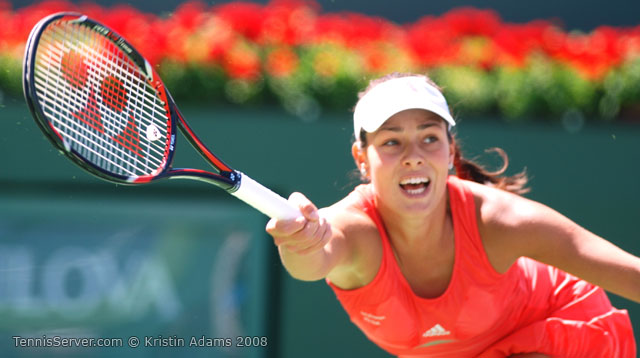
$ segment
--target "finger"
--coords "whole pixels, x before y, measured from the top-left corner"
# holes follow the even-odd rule
[[[319,219],[318,208],[307,198],[303,194],[298,192],[295,192],[290,195],[289,200],[291,202],[298,207],[303,216],[309,220],[316,221]]]
[[[295,231],[290,230],[283,234],[277,236],[273,239],[277,246],[285,244],[289,250],[295,251],[299,249],[303,249],[309,246],[317,240],[315,237],[318,229],[318,222],[306,220],[305,218],[300,218],[305,221],[299,229]],[[283,233],[285,231],[279,231],[279,233]],[[287,229],[291,229],[288,226]]]
[[[319,223],[315,229],[314,235],[311,240],[306,241],[303,245],[298,246],[295,252],[300,255],[306,255],[321,249],[327,244],[331,236],[331,228],[328,224],[324,218],[321,218]]]
[[[301,193],[295,192],[290,195],[289,200],[290,203],[299,208],[303,216],[292,219],[277,219],[279,220],[272,219],[267,223],[266,231],[272,235],[290,235],[304,228],[308,220],[317,220],[319,216],[317,207],[307,198]]]
[[[270,219],[266,226],[266,230],[270,235],[275,236],[289,236],[294,234],[304,229],[308,220],[304,217],[299,217],[294,219]]]

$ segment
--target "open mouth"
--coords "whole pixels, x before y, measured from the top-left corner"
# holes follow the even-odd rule
[[[409,194],[413,195],[417,195],[422,193],[426,191],[426,190],[430,184],[430,179],[425,177],[412,177],[401,180],[400,186],[403,190]]]

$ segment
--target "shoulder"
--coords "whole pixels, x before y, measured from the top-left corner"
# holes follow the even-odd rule
[[[555,267],[621,296],[640,302],[640,290],[637,283],[640,278],[640,259],[599,236],[587,230],[558,212],[542,204],[511,193],[477,184],[471,184],[470,187],[478,204],[476,210],[478,214],[478,227],[489,259],[497,272],[505,272],[521,255]]]
[[[489,230],[512,229],[519,228],[528,223],[532,223],[538,220],[545,219],[553,221],[554,218],[558,219],[561,215],[547,206],[538,202],[510,192],[487,185],[466,181],[465,183],[473,195],[476,210],[479,229]]]
[[[498,272],[505,272],[520,256],[526,256],[536,259],[537,253],[541,250],[545,250],[545,239],[556,235],[547,235],[556,232],[570,230],[572,223],[560,214],[547,206],[513,193],[486,185],[471,182],[467,182],[467,186],[473,195],[476,208],[477,226],[489,260]]]
[[[365,185],[360,185],[344,198],[331,206],[321,209],[323,215],[334,227],[339,229],[357,232],[361,230],[367,230],[376,227],[375,223],[365,211],[365,201],[369,200],[369,188]]]
[[[351,194],[329,207],[321,209],[321,214],[332,225],[333,237],[331,250],[339,251],[345,254],[340,262],[327,277],[337,286],[344,289],[351,289],[363,286],[372,280],[376,273],[382,256],[382,248],[379,233],[375,222],[366,212],[362,201],[362,197],[358,190],[354,190]]]

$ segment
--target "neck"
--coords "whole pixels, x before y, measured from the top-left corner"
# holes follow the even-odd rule
[[[437,246],[441,244],[443,239],[447,239],[451,230],[451,221],[449,213],[448,195],[444,195],[436,207],[429,212],[410,216],[379,205],[378,209],[386,228],[389,238],[395,246],[413,247],[422,246]]]

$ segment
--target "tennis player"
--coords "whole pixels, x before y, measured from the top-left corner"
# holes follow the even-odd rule
[[[299,207],[305,217],[294,220],[271,220],[266,227],[279,249],[283,264],[293,277],[302,280],[325,279],[352,320],[369,339],[390,353],[402,357],[517,357],[636,358],[636,345],[627,311],[612,307],[603,289],[640,303],[640,259],[586,230],[551,208],[520,196],[526,190],[527,178],[525,172],[512,176],[489,172],[463,157],[451,132],[455,124],[440,89],[424,75],[393,74],[371,82],[361,95],[354,112],[355,141],[352,147],[353,157],[367,183],[360,185],[338,203],[320,210],[300,193],[294,193],[289,200]]]

